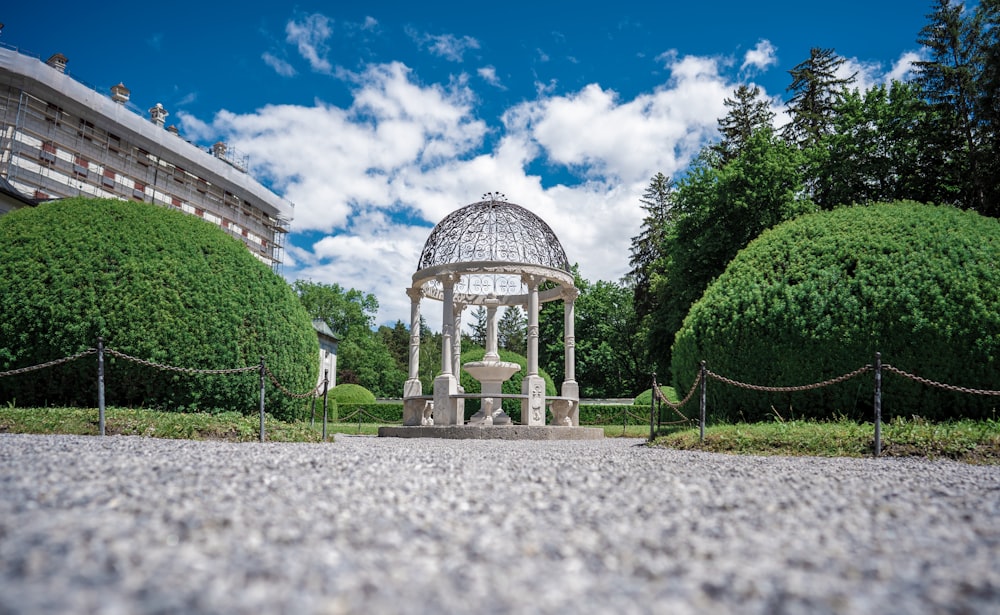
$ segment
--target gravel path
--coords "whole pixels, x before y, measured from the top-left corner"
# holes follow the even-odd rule
[[[968,466],[948,461],[737,457],[649,448],[637,440],[570,442],[402,440],[339,436],[335,444],[187,442],[127,437],[31,436],[0,434],[0,613],[616,613],[1000,613],[1000,468]]]

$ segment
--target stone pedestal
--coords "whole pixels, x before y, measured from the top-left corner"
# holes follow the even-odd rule
[[[458,379],[451,373],[438,375],[434,381],[434,393],[433,420],[435,426],[448,425],[464,425],[464,417],[459,410],[458,398],[450,397],[458,393]]]
[[[522,424],[532,426],[544,426],[546,418],[545,397],[545,382],[543,378],[537,375],[527,375],[522,382],[522,393],[529,397],[522,401]]]
[[[422,386],[419,379],[408,379],[404,384],[404,390],[403,395],[404,399],[403,420],[403,426],[417,426],[423,424],[423,413],[427,400],[421,399],[411,399],[420,397],[422,394]]]
[[[484,396],[498,396],[502,394],[502,384],[521,368],[517,363],[494,360],[488,355],[484,361],[466,363],[462,368],[480,382],[481,392]],[[469,425],[511,425],[511,418],[502,410],[502,398],[491,399],[491,403],[487,403],[485,397],[481,403],[481,410],[472,416],[469,421]]]
[[[576,402],[569,414],[572,426],[577,427],[579,426],[579,384],[575,381],[563,381],[561,388],[561,396],[574,399]]]

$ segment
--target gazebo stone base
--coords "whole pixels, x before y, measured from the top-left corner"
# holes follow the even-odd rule
[[[489,426],[485,427],[448,425],[442,426],[379,426],[378,437],[461,439],[505,440],[595,440],[604,438],[604,429],[597,427],[536,426],[519,425],[503,426]]]

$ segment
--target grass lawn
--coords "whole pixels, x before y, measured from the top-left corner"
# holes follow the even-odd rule
[[[794,421],[708,426],[702,443],[697,426],[663,426],[652,444],[680,449],[736,454],[834,456],[863,457],[873,455],[874,425],[840,420],[827,422],[811,421]],[[910,420],[896,419],[882,425],[882,455],[953,459],[969,463],[1000,464],[1000,420],[932,423],[915,418]],[[145,409],[106,408],[105,429],[107,435],[134,435],[150,437],[249,442],[259,440],[259,419],[258,415],[183,413],[163,412]],[[26,408],[0,407],[0,433],[20,433],[98,435],[99,413],[97,409],[65,408]],[[288,442],[322,442],[322,423],[278,421],[268,416],[265,422],[266,440]],[[335,434],[376,435],[379,423],[331,422],[327,426],[328,440]],[[649,424],[603,425],[606,437],[649,438]]]

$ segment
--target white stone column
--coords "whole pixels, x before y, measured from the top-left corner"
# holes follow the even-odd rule
[[[565,372],[564,382],[568,383],[570,382],[575,383],[575,301],[580,292],[574,288],[567,292],[564,298],[564,374]]]
[[[564,368],[565,376],[561,388],[561,396],[574,400],[569,407],[568,417],[572,426],[579,426],[579,386],[575,379],[575,301],[580,293],[575,287],[567,290],[564,296]]]
[[[443,291],[442,340],[442,357],[441,370],[442,374],[453,374],[453,364],[452,359],[453,343],[452,339],[454,330],[454,276],[449,275],[441,278],[443,285]]]
[[[522,382],[522,393],[528,397],[522,401],[522,424],[533,426],[545,426],[546,411],[545,404],[545,381],[538,373],[539,303],[538,285],[542,280],[536,276],[527,275],[523,278],[528,288],[528,301],[527,310],[528,314],[527,337],[527,373]]]
[[[454,311],[454,330],[452,352],[453,365],[452,372],[456,377],[460,377],[461,369],[461,337],[462,318],[463,312],[466,306],[462,304],[455,304]]]
[[[498,349],[498,333],[497,310],[499,304],[499,300],[491,294],[485,301],[487,312],[486,345],[486,351],[484,357],[484,361],[495,361],[499,360]]]
[[[442,330],[442,349],[441,374],[434,379],[434,400],[433,417],[434,425],[462,425],[464,421],[464,416],[460,414],[458,401],[454,396],[458,391],[458,382],[453,370],[453,338],[455,326],[454,305],[454,285],[457,277],[453,275],[447,275],[440,278],[444,290],[443,303]]]
[[[523,278],[528,286],[527,325],[527,375],[538,375],[538,370],[539,316],[539,299],[538,286],[541,280],[537,277],[528,275]]]
[[[404,400],[404,411],[403,422],[404,426],[422,425],[423,411],[426,401],[418,398],[422,395],[422,385],[419,379],[420,322],[420,302],[424,295],[423,289],[418,288],[409,288],[407,293],[411,300],[411,318],[409,352],[409,375],[404,384],[403,396]]]

